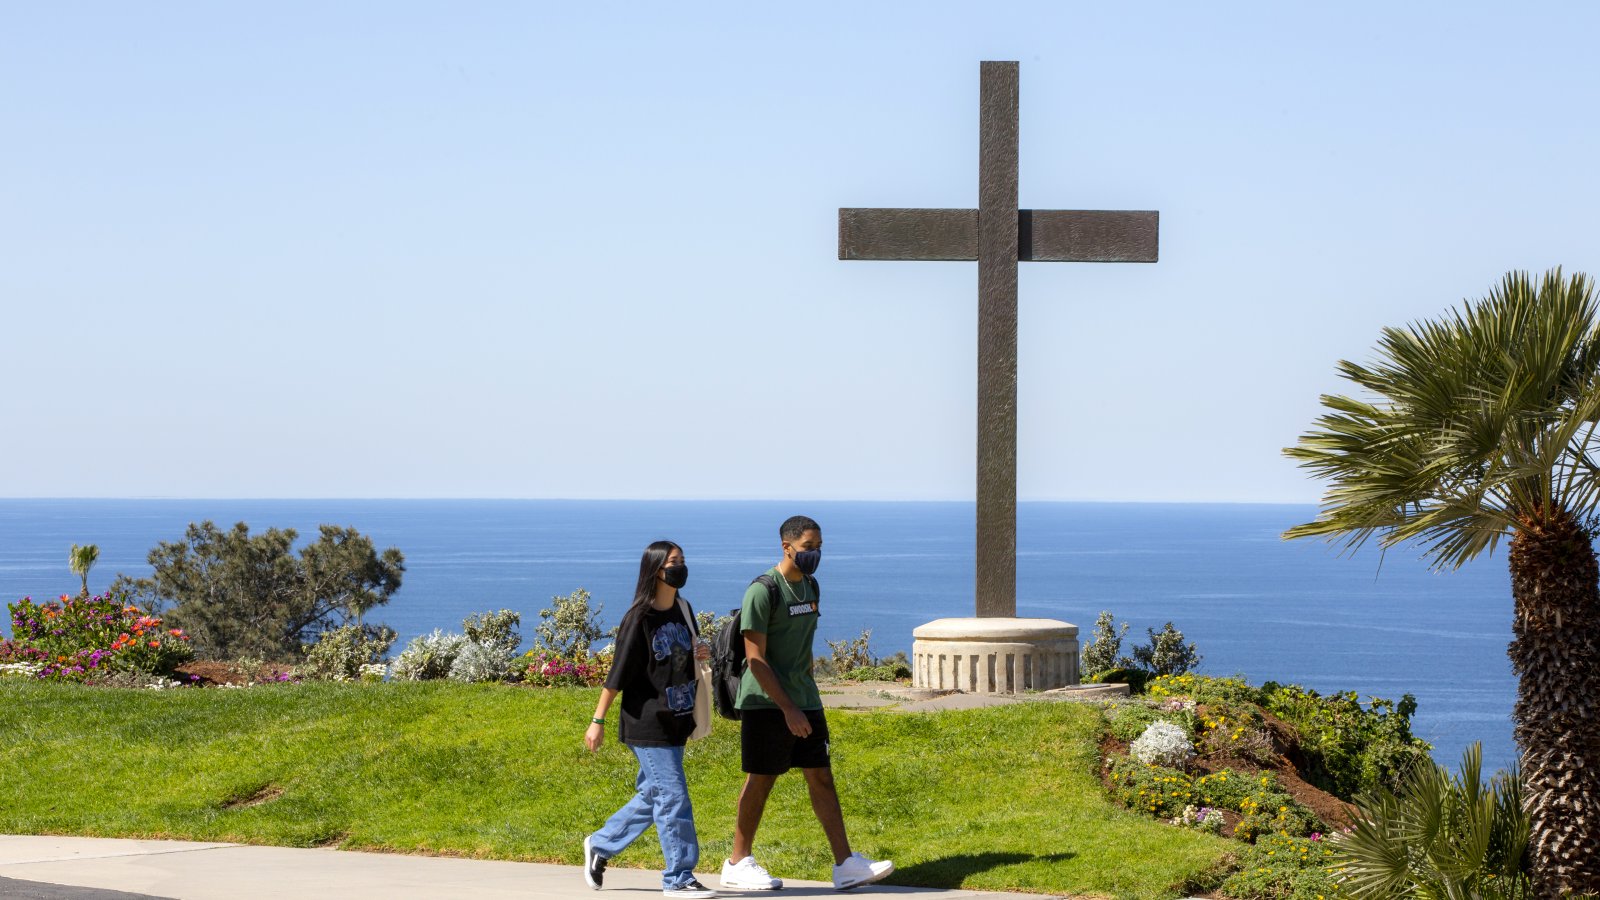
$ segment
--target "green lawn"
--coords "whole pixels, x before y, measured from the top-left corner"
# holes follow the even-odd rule
[[[320,845],[578,864],[581,840],[632,794],[633,756],[612,741],[592,756],[580,744],[597,691],[527,689],[447,683],[279,685],[247,689],[113,690],[2,679],[0,688],[0,832],[173,838],[300,846]],[[1073,704],[1037,703],[930,715],[830,712],[835,771],[853,844],[868,855],[896,860],[895,883],[1138,898],[1176,897],[1185,883],[1215,870],[1231,843],[1128,813],[1106,801],[1095,773],[1100,720],[1097,709]],[[702,845],[702,873],[715,874],[730,846],[733,809],[739,782],[737,724],[719,720],[712,738],[691,745],[686,762]],[[827,880],[830,861],[798,774],[780,780],[757,840],[757,857],[780,877]],[[660,866],[653,830],[616,861],[616,865]]]

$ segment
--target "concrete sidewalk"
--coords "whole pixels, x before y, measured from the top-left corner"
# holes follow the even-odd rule
[[[643,898],[661,895],[659,871],[608,868],[603,894],[589,890],[578,867],[528,863],[211,843],[41,836],[0,836],[0,896],[12,900],[268,900],[272,898],[360,900],[526,900],[530,898]],[[1022,896],[1040,900],[1040,896],[885,886],[871,886],[850,892],[849,896],[909,895],[936,900],[1000,900]],[[787,880],[777,898],[836,896],[831,885]],[[717,871],[708,869],[700,874],[709,887],[717,887]],[[718,894],[727,897],[760,897],[772,894],[729,891]]]

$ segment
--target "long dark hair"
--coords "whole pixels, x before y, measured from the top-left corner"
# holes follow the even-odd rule
[[[655,594],[657,581],[656,577],[674,550],[682,554],[682,548],[672,541],[659,540],[648,545],[641,557],[640,570],[633,601],[623,617],[620,627],[624,631],[631,627],[635,619],[651,606]]]

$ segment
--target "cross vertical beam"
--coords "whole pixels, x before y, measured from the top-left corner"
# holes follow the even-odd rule
[[[1019,71],[1018,62],[981,62],[980,89],[980,157],[978,231],[978,274],[979,280],[976,529],[976,615],[982,618],[1015,616],[1016,554],[1016,471],[1018,372],[1018,268]]]
[[[1016,489],[1018,370],[1018,261],[1083,262],[1157,262],[1159,215],[1156,211],[1019,210],[1019,63],[984,61],[980,69],[980,160],[978,209],[840,208],[838,254],[841,260],[977,261],[979,271],[976,580],[976,615],[983,618],[1016,616]]]

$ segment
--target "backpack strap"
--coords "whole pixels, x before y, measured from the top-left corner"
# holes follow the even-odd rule
[[[775,613],[780,603],[779,589],[775,580],[769,574],[763,573],[752,580],[751,584],[760,583],[767,589],[771,606],[769,616]],[[813,575],[803,575],[804,580],[808,584],[815,599],[820,602],[820,584]]]
[[[775,580],[769,574],[763,573],[754,578],[751,583],[760,583],[767,589],[769,601],[769,619],[774,615],[780,603],[779,589]]]

